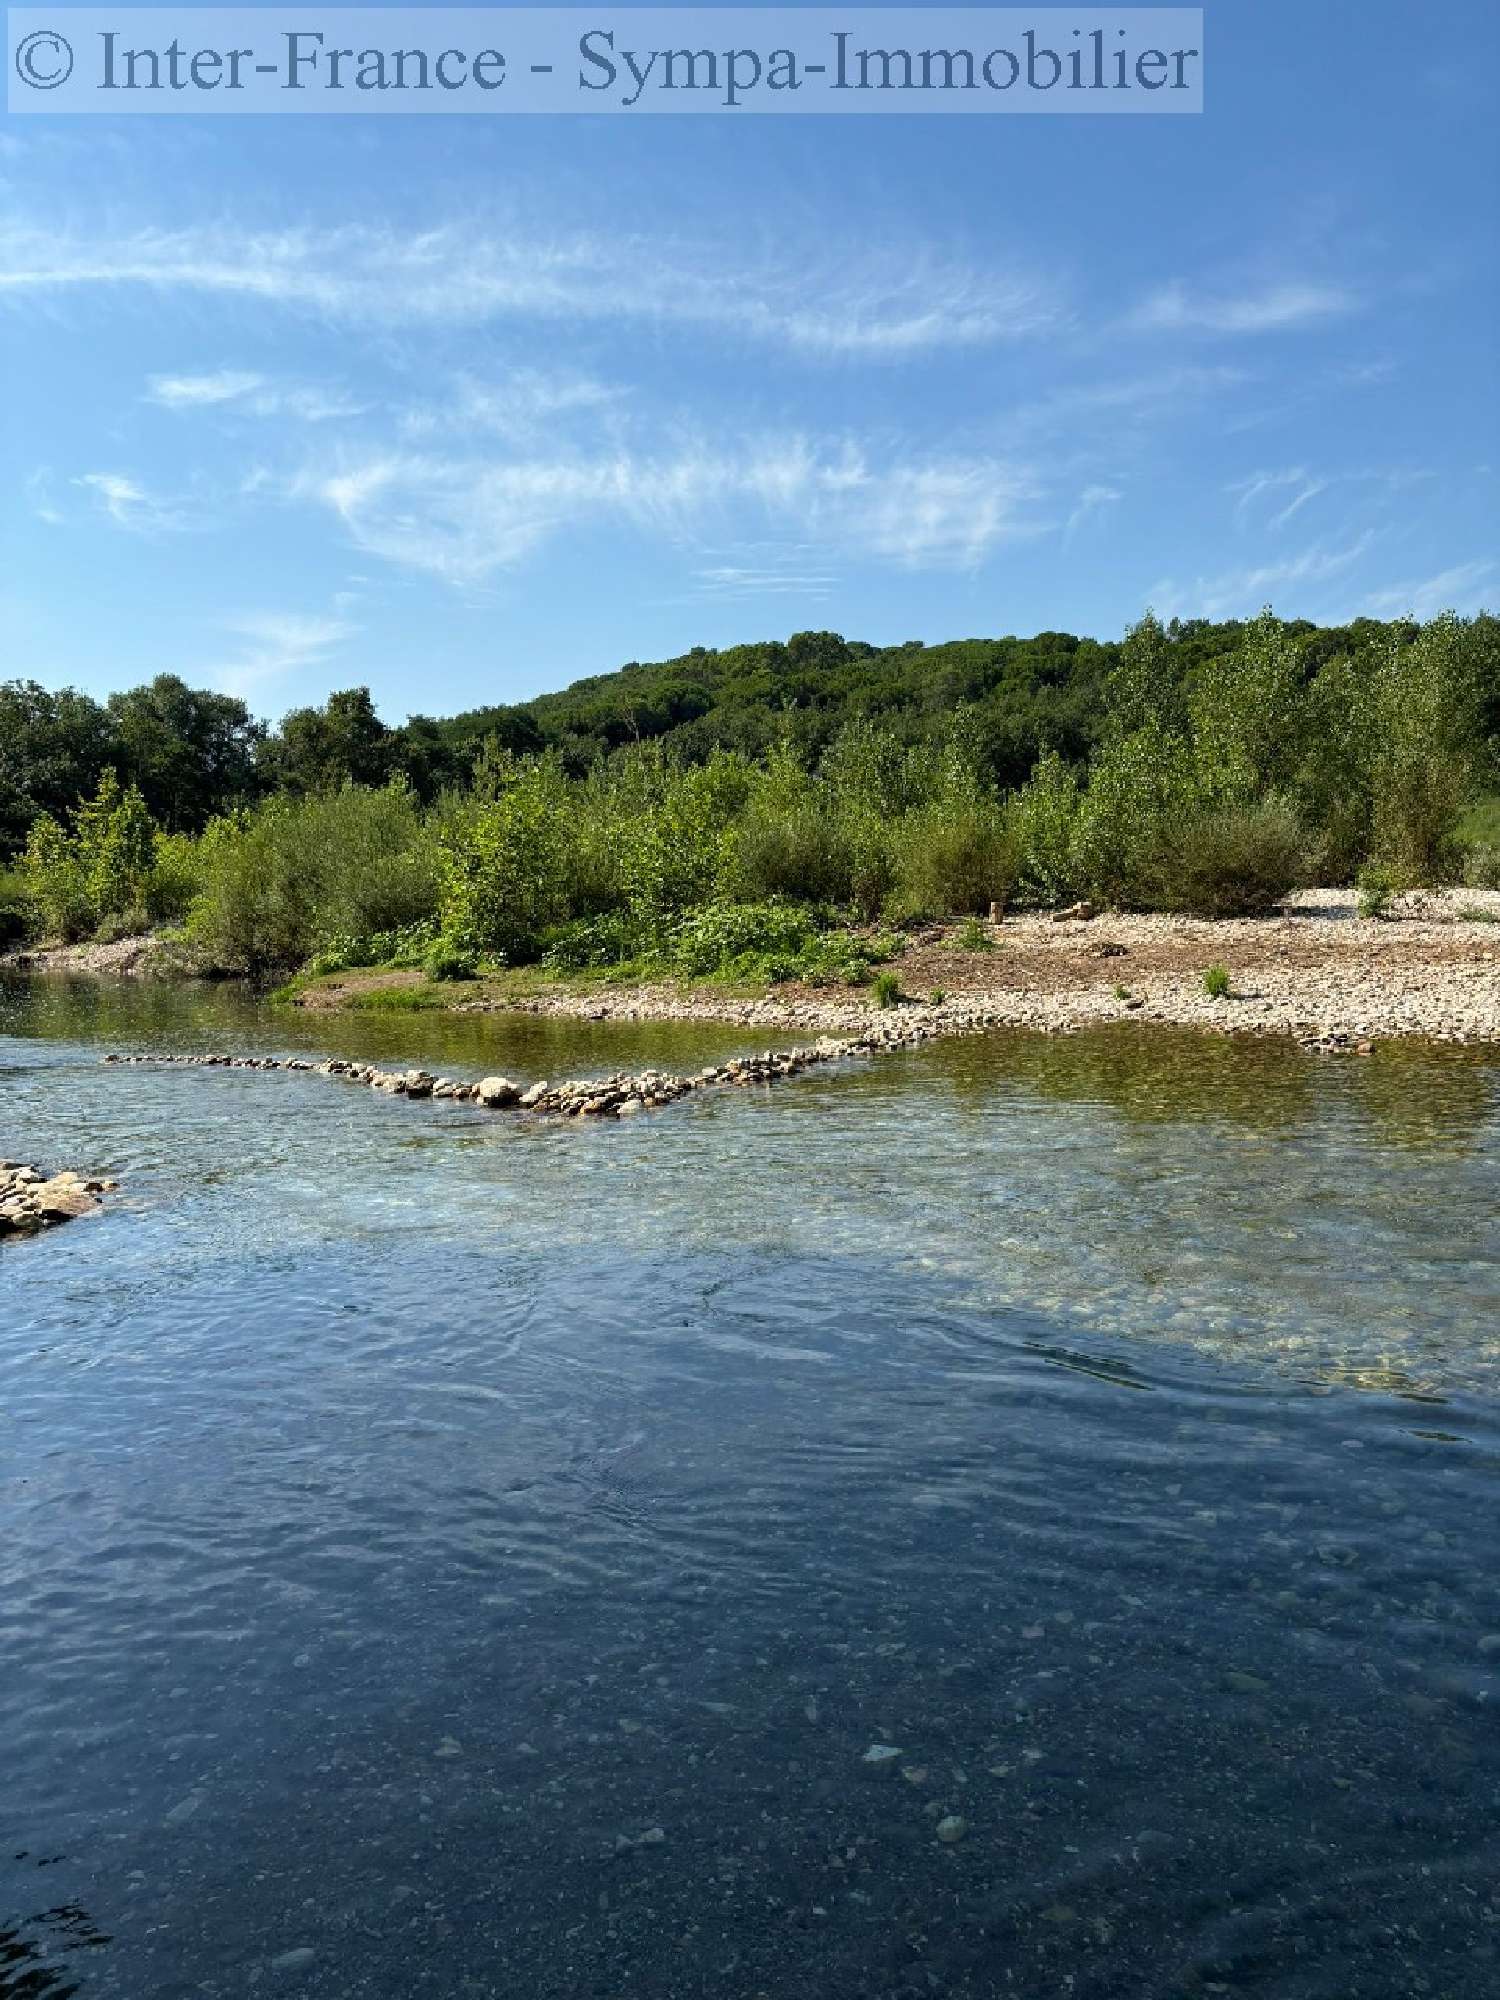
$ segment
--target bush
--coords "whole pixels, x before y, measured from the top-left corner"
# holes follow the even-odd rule
[[[1136,889],[1155,907],[1212,918],[1264,915],[1305,879],[1304,834],[1296,814],[1286,802],[1271,799],[1253,805],[1189,811],[1160,825],[1151,853],[1141,863]]]
[[[1228,997],[1231,990],[1231,981],[1228,969],[1221,963],[1216,962],[1206,969],[1202,976],[1203,989],[1209,997],[1216,1000]]]
[[[1399,878],[1390,868],[1377,864],[1370,864],[1361,870],[1358,879],[1358,913],[1364,919],[1381,919],[1388,916],[1393,899],[1402,891]]]
[[[447,940],[440,939],[429,947],[423,961],[424,968],[429,979],[438,982],[473,980],[477,975],[477,960],[475,954],[460,948]]]
[[[710,904],[689,914],[677,927],[664,951],[673,973],[688,978],[725,974],[750,977],[780,972],[782,977],[795,977],[790,970],[814,942],[819,932],[813,912],[778,902],[750,904]]]
[[[944,917],[987,910],[992,901],[1007,901],[1017,876],[1016,847],[997,808],[984,801],[953,806],[940,801],[907,817],[901,826],[894,901],[898,912]]]
[[[200,887],[187,916],[188,946],[204,968],[256,977],[302,964],[314,955],[327,972],[358,963],[388,962],[403,939],[411,938],[416,963],[432,936],[430,925],[438,890],[436,845],[409,791],[397,785],[376,790],[351,786],[336,794],[302,800],[275,797],[258,810],[213,821],[196,847]]]
[[[996,947],[984,925],[977,916],[970,916],[959,929],[955,940],[958,948],[968,952],[979,953],[991,951]]]
[[[901,1001],[901,992],[899,980],[894,973],[884,971],[876,974],[871,982],[872,996],[877,1007],[883,1009],[894,1007]]]

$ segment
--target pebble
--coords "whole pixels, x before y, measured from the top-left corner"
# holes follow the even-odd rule
[[[964,1838],[968,1830],[966,1820],[960,1816],[950,1814],[939,1820],[935,1828],[935,1833],[938,1840],[949,1845],[956,1844]]]

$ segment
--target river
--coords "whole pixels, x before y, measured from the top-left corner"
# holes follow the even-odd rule
[[[529,1079],[715,1060],[750,1047],[742,1031],[426,1015],[302,1016],[233,990],[39,980],[0,987],[0,1153],[119,1178],[101,1214],[0,1250],[0,1997],[265,1995],[700,2000],[1107,2000],[1219,1994],[1473,2000],[1500,1989],[1500,1060],[1410,1046],[1338,1061],[1289,1046],[1142,1029],[956,1040],[751,1091],[708,1092],[631,1123],[538,1121],[355,1089],[316,1075],[102,1065],[107,1050],[314,1052]]]

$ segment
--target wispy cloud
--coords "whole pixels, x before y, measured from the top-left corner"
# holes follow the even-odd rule
[[[180,508],[153,495],[131,476],[113,472],[89,472],[79,476],[73,483],[90,492],[107,515],[116,525],[133,532],[147,533],[184,528],[190,524]]]
[[[1217,618],[1254,615],[1280,591],[1323,583],[1344,575],[1360,561],[1376,537],[1368,530],[1346,546],[1336,548],[1318,543],[1282,560],[1195,579],[1191,584],[1171,578],[1161,579],[1144,597],[1164,616],[1198,616]]]
[[[978,345],[1054,331],[1068,316],[1056,281],[1029,271],[979,268],[906,254],[842,261],[829,254],[734,260],[722,242],[678,245],[581,235],[545,237],[500,222],[406,233],[373,227],[249,234],[200,229],[140,231],[132,235],[90,237],[16,227],[0,230],[0,298],[94,289],[197,293],[296,309],[332,319],[380,324],[477,324],[505,320],[649,321],[780,343],[823,356],[890,358],[935,348]]]
[[[646,529],[692,544],[710,523],[757,521],[816,545],[914,568],[972,567],[1005,540],[1037,531],[1037,484],[1027,468],[1001,460],[944,458],[873,460],[854,443],[819,444],[795,438],[747,441],[735,447],[687,446],[670,455],[608,454],[494,460],[391,453],[300,477],[291,492],[332,509],[358,547],[394,563],[471,586],[521,562],[553,535],[603,521]]]
[[[400,421],[404,435],[416,439],[452,432],[470,435],[485,433],[513,440],[534,437],[559,420],[610,408],[626,400],[626,390],[583,374],[523,367],[491,380],[460,374],[442,399],[407,410]]]
[[[1355,293],[1341,286],[1311,281],[1289,282],[1214,294],[1194,291],[1180,281],[1163,286],[1140,303],[1129,316],[1128,324],[1138,331],[1189,332],[1230,335],[1250,335],[1283,331],[1314,325],[1354,311],[1359,303]]]
[[[1241,525],[1245,525],[1262,501],[1269,498],[1273,503],[1285,493],[1291,496],[1284,504],[1277,506],[1264,518],[1263,525],[1271,533],[1285,526],[1308,504],[1328,490],[1331,481],[1311,475],[1304,467],[1295,467],[1283,471],[1259,472],[1229,487],[1229,492],[1237,496],[1235,514]]]
[[[285,414],[309,423],[360,415],[364,406],[342,392],[299,383],[275,382],[258,373],[225,369],[198,375],[155,375],[148,379],[147,400],[172,410],[230,408],[265,418]]]
[[[1087,486],[1066,521],[1063,536],[1064,543],[1070,543],[1078,531],[1090,520],[1101,514],[1124,497],[1119,490],[1100,484]]]
[[[265,612],[245,615],[228,622],[226,629],[237,643],[235,655],[208,670],[211,680],[221,692],[243,695],[296,671],[324,665],[332,651],[355,633],[356,627],[340,618],[284,612]]]
[[[1364,608],[1373,616],[1388,618],[1411,614],[1423,620],[1447,609],[1467,614],[1494,606],[1500,599],[1497,583],[1497,562],[1491,559],[1479,559],[1456,565],[1426,578],[1391,586],[1371,594],[1364,602]]]

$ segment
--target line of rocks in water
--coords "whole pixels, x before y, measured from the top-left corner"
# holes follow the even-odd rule
[[[821,1037],[815,1044],[765,1051],[684,1075],[654,1069],[560,1082],[539,1081],[526,1086],[499,1075],[468,1082],[417,1069],[394,1071],[348,1061],[223,1054],[107,1054],[104,1064],[164,1065],[313,1074],[350,1081],[391,1095],[477,1104],[485,1108],[558,1116],[631,1116],[657,1109],[700,1090],[766,1084],[847,1058],[907,1048],[936,1038],[943,1031],[933,1023],[881,1024],[851,1038]]]
[[[70,1170],[49,1176],[32,1164],[0,1160],[0,1236],[33,1233],[90,1213],[100,1206],[99,1196],[116,1188],[118,1184],[110,1179],[85,1177]]]

